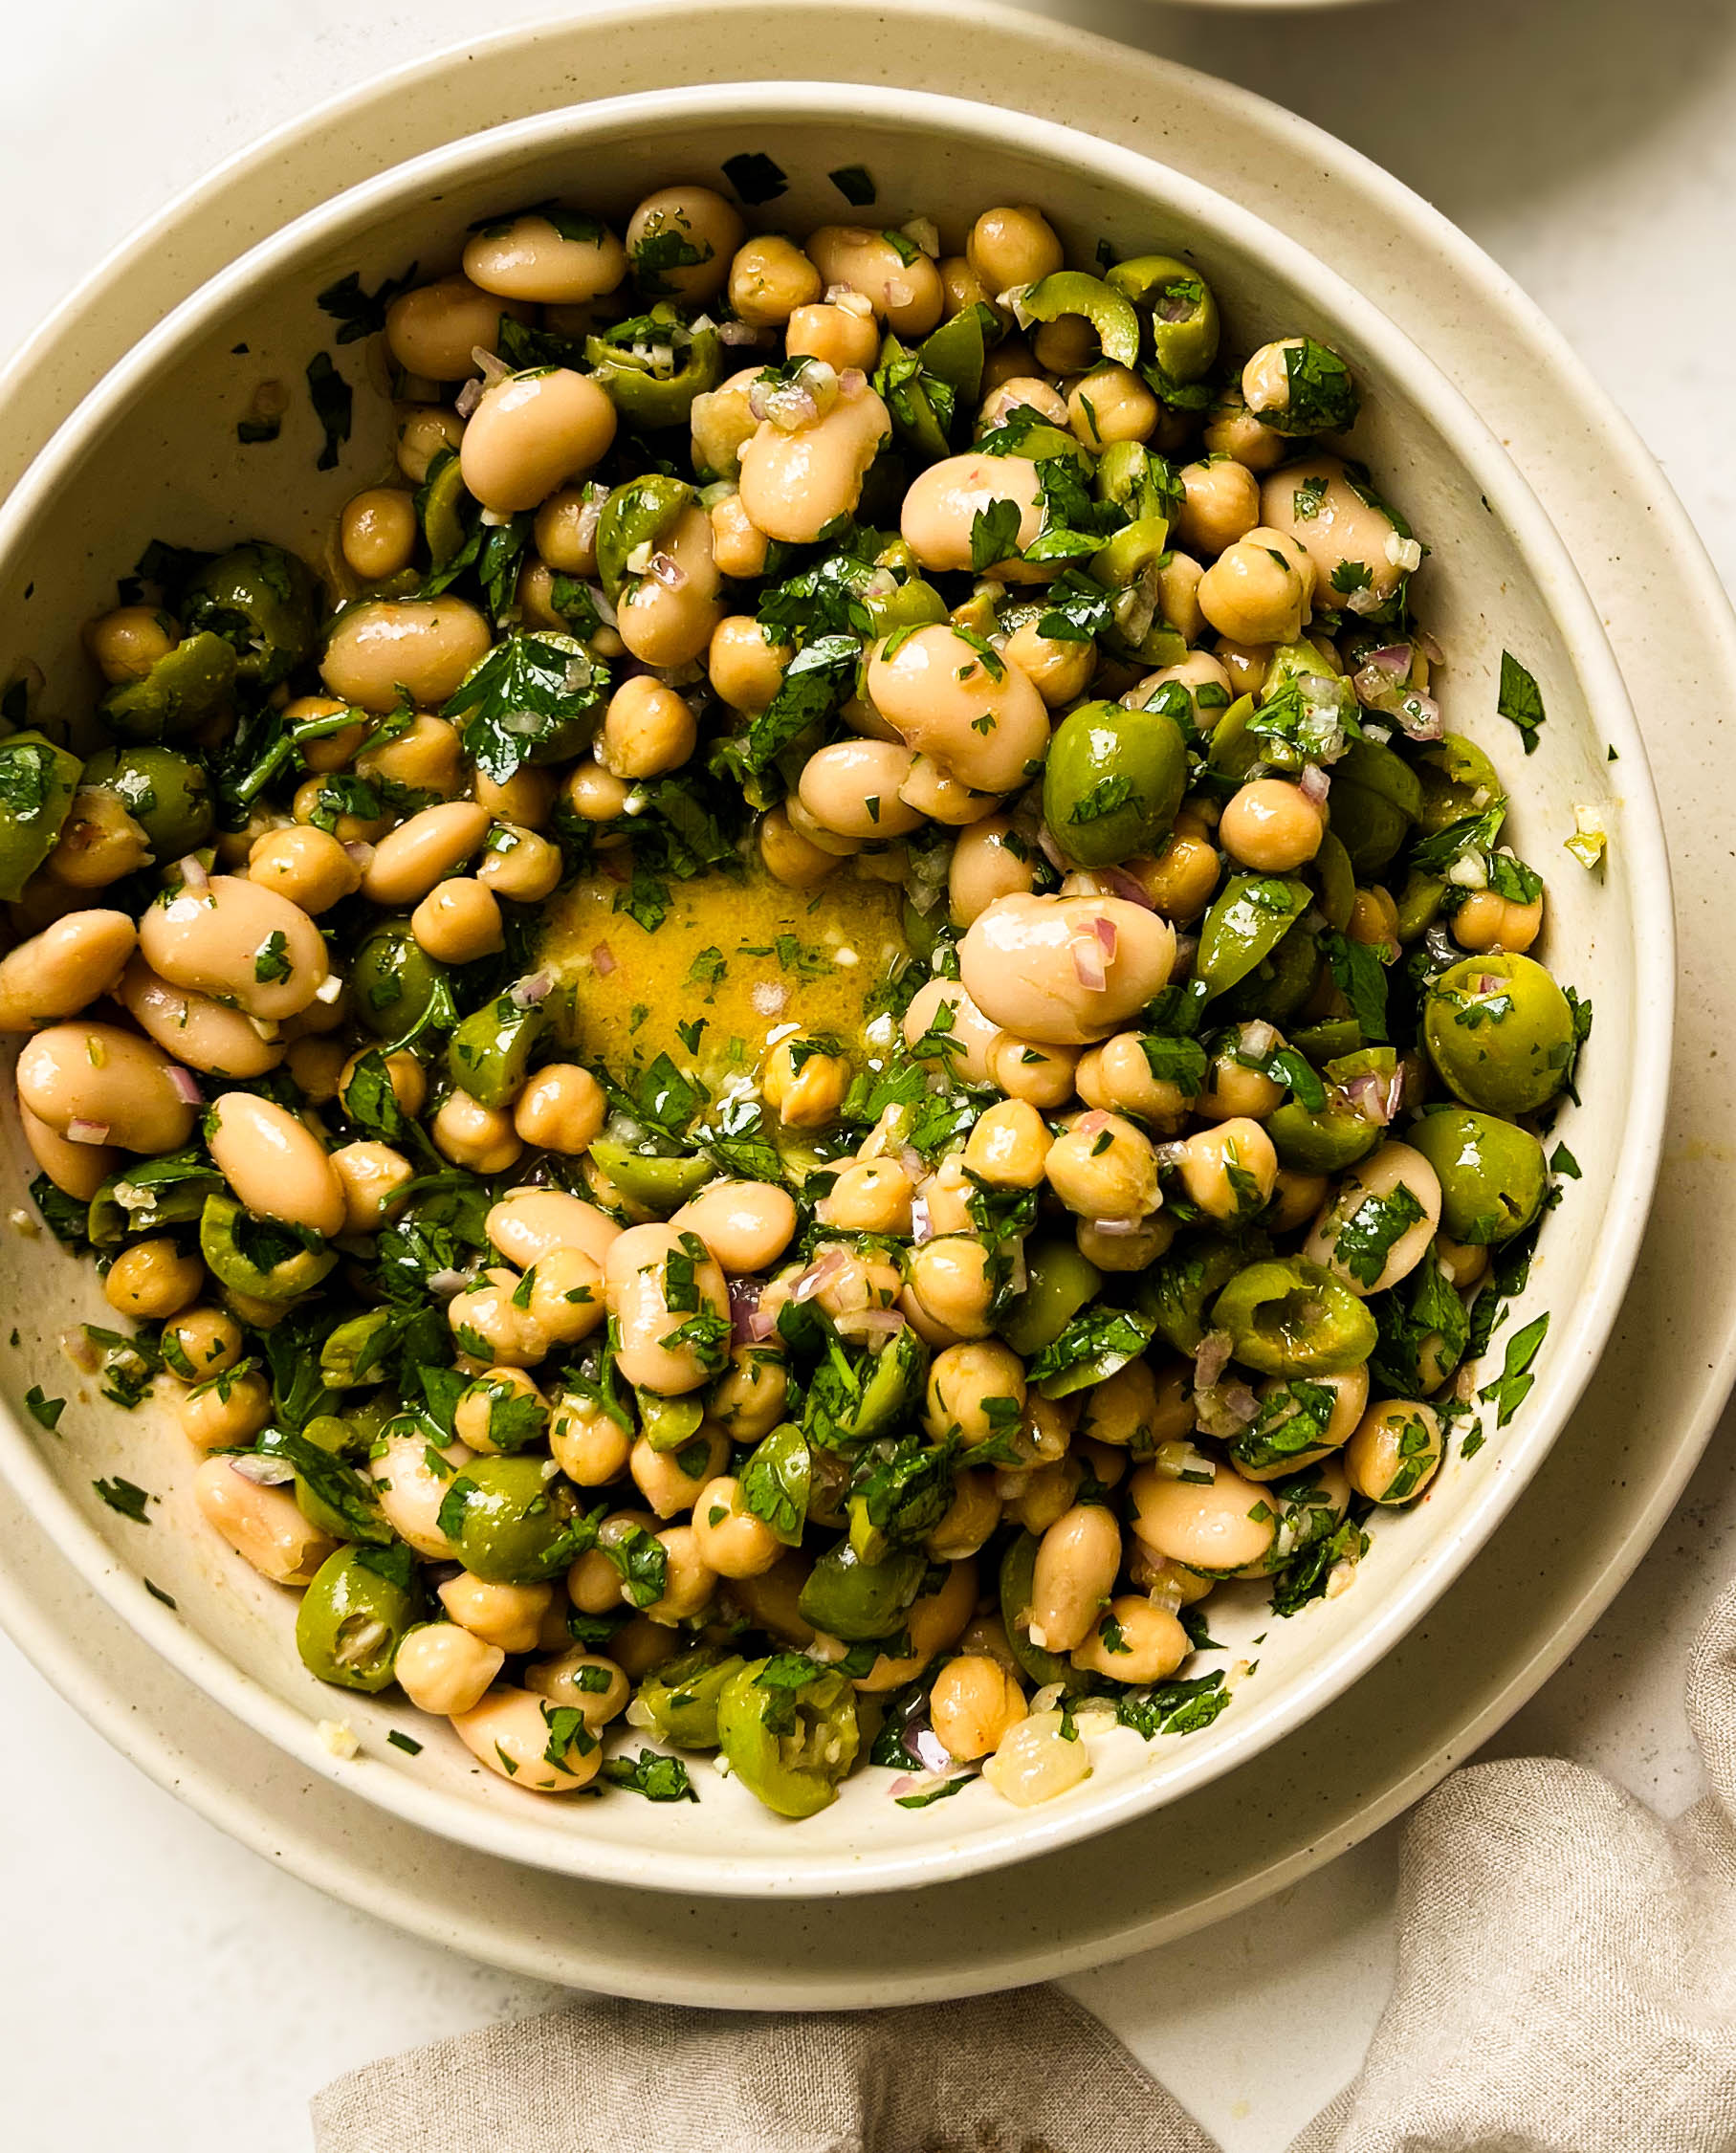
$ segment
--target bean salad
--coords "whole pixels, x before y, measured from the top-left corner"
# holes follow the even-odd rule
[[[867,1765],[911,1808],[982,1780],[1019,1806],[1078,1786],[1109,1727],[1167,1738],[1211,1724],[1249,1670],[1213,1642],[1214,1609],[1259,1594],[1280,1620],[1352,1585],[1373,1510],[1411,1504],[1524,1399],[1548,1317],[1512,1332],[1491,1382],[1474,1373],[1571,1157],[1544,1148],[1591,1017],[1538,958],[1545,884],[1502,840],[1507,796],[1488,753],[1443,722],[1445,657],[1414,609],[1428,549],[1353,454],[1360,384],[1343,356],[1303,330],[1239,351],[1205,275],[1179,252],[1078,258],[1039,207],[991,206],[944,242],[928,216],[882,230],[861,166],[831,175],[853,222],[785,235],[777,166],[755,155],[648,195],[622,226],[545,202],[455,233],[450,274],[341,279],[319,301],[394,399],[393,467],[346,502],[319,560],[244,530],[158,539],[84,636],[93,670],[64,729],[25,679],[0,704],[0,889],[14,928],[0,992],[42,1219],[98,1265],[121,1329],[87,1328],[82,1363],[121,1405],[165,1401],[196,1452],[197,1510],[238,1556],[291,1592],[300,1658],[336,1691],[400,1694],[520,1791],[700,1799],[724,1772],[786,1818],[814,1814]],[[306,377],[335,463],[360,386],[320,352]],[[1508,655],[1496,706],[1529,754],[1546,713],[1535,680]],[[282,400],[260,392],[238,452],[281,455]],[[122,1479],[99,1488],[140,1521],[149,1497]]]

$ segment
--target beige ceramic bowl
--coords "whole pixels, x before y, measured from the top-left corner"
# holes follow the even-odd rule
[[[1121,252],[1175,247],[1198,258],[1242,346],[1300,325],[1333,342],[1356,367],[1367,395],[1358,446],[1434,552],[1423,585],[1427,621],[1448,650],[1447,721],[1488,746],[1513,787],[1516,842],[1550,870],[1552,960],[1599,1012],[1578,1107],[1562,1128],[1586,1171],[1549,1224],[1537,1277],[1513,1324],[1551,1306],[1552,1325],[1526,1407],[1473,1461],[1452,1463],[1416,1512],[1382,1520],[1352,1590],[1287,1623],[1271,1622],[1256,1597],[1213,1618],[1230,1659],[1257,1656],[1260,1669],[1210,1730],[1148,1746],[1123,1731],[1093,1742],[1093,1776],[1060,1803],[1020,1813],[980,1787],[922,1812],[897,1809],[881,1771],[858,1776],[822,1817],[791,1827],[702,1769],[703,1802],[670,1811],[626,1799],[554,1805],[484,1775],[448,1734],[405,1708],[324,1690],[301,1670],[291,1638],[293,1601],[226,1555],[191,1516],[187,1446],[160,1417],[120,1415],[77,1388],[55,1344],[70,1322],[105,1315],[94,1277],[38,1239],[8,1237],[0,1275],[21,1338],[9,1385],[76,1395],[55,1439],[15,1412],[0,1429],[0,1469],[77,1569],[185,1675],[311,1769],[335,1769],[317,1723],[340,1718],[389,1769],[367,1777],[382,1806],[444,1835],[533,1866],[685,1893],[823,1895],[906,1887],[1016,1861],[1157,1807],[1253,1756],[1346,1687],[1417,1619],[1492,1531],[1560,1430],[1612,1325],[1642,1229],[1656,1167],[1669,1045],[1672,962],[1667,869],[1639,740],[1594,614],[1558,539],[1501,450],[1433,363],[1325,266],[1249,214],[1165,167],[1069,130],[962,101],[877,89],[789,83],[708,87],[603,102],[501,128],[419,159],[300,219],[178,307],[81,406],[0,514],[0,676],[29,657],[50,677],[50,706],[73,716],[88,692],[77,630],[152,536],[201,545],[253,532],[317,552],[342,498],[386,465],[385,400],[358,394],[356,433],[336,472],[316,473],[317,428],[300,403],[273,449],[238,450],[233,428],[262,379],[299,384],[308,356],[331,338],[313,295],[352,269],[369,285],[418,261],[426,275],[453,262],[467,223],[556,193],[619,217],[651,183],[679,174],[707,178],[738,150],[769,153],[791,178],[775,218],[799,230],[840,213],[826,172],[850,162],[875,172],[886,220],[934,213],[950,245],[978,208],[1003,199],[1044,202],[1082,259],[1104,235]],[[1504,646],[1537,674],[1550,713],[1544,752],[1527,760],[1492,708]],[[1607,875],[1588,877],[1558,850],[1580,802],[1597,807],[1614,837]],[[90,1483],[118,1470],[160,1497],[143,1529],[99,1505]],[[9,1200],[19,1200],[27,1172],[14,1130]],[[413,1759],[385,1745],[394,1725],[427,1745]],[[142,1573],[178,1604],[174,1613],[139,1593]],[[340,358],[360,387],[368,362],[351,346]]]

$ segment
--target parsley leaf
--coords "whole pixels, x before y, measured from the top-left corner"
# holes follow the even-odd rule
[[[634,1758],[624,1756],[604,1760],[600,1774],[608,1785],[640,1794],[651,1802],[699,1801],[683,1760],[647,1749]]]
[[[768,155],[757,152],[743,152],[722,161],[722,169],[738,198],[744,205],[757,206],[775,199],[788,190],[787,175]]]
[[[546,631],[514,631],[482,658],[444,707],[443,715],[460,722],[464,751],[495,783],[505,783],[527,762],[563,759],[579,753],[590,742],[608,689],[608,672],[575,637]]]
[[[1162,1683],[1143,1692],[1126,1692],[1116,1699],[1116,1721],[1149,1741],[1163,1733],[1187,1734],[1210,1725],[1230,1702],[1221,1669],[1205,1676]]]
[[[1371,945],[1351,939],[1333,929],[1322,933],[1317,943],[1339,989],[1346,997],[1366,1042],[1378,1044],[1387,1041],[1387,978],[1376,950]]]
[[[831,183],[852,207],[871,206],[877,199],[876,185],[867,168],[858,164],[834,169],[827,175]]]
[[[414,284],[419,265],[413,261],[402,276],[385,278],[371,295],[363,287],[359,273],[352,271],[315,296],[317,305],[341,324],[336,340],[340,345],[360,340],[384,328],[386,312],[392,301]]]
[[[1373,1290],[1395,1243],[1425,1215],[1420,1201],[1402,1181],[1387,1196],[1368,1195],[1339,1225],[1332,1242],[1334,1256],[1366,1289]]]
[[[997,497],[974,515],[971,532],[971,568],[979,573],[1017,554],[1022,513],[1017,501]]]
[[[351,387],[336,368],[328,353],[319,352],[306,363],[305,376],[312,405],[324,435],[324,444],[316,464],[320,471],[336,469],[341,448],[351,436],[353,397]]]
[[[39,1386],[33,1386],[26,1393],[25,1403],[27,1409],[41,1426],[52,1433],[55,1430],[67,1403],[66,1398],[48,1398]]]
[[[96,1491],[106,1505],[122,1516],[134,1522],[146,1525],[150,1524],[145,1507],[150,1499],[147,1492],[124,1478],[117,1477],[113,1479],[99,1479],[92,1483]]]
[[[1095,1302],[1072,1317],[1058,1336],[1028,1364],[1027,1380],[1044,1388],[1044,1395],[1055,1398],[1105,1379],[1143,1353],[1156,1328],[1151,1320],[1132,1311]]]
[[[1505,1347],[1502,1375],[1479,1392],[1482,1401],[1498,1403],[1496,1428],[1505,1427],[1528,1393],[1535,1379],[1530,1372],[1549,1327],[1549,1315],[1547,1311],[1508,1339]]]
[[[1525,754],[1529,755],[1536,749],[1538,732],[1546,717],[1543,698],[1534,676],[1509,653],[1503,649],[1497,713],[1509,720],[1522,733]]]

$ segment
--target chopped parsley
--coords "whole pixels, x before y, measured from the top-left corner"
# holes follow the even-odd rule
[[[319,351],[307,364],[305,374],[310,398],[324,437],[323,446],[316,463],[321,472],[337,468],[341,448],[351,436],[353,395],[349,384],[341,376],[329,355]]]
[[[111,1479],[99,1479],[92,1483],[97,1493],[109,1507],[132,1522],[147,1525],[146,1505],[151,1499],[147,1492],[128,1480],[118,1476]]]
[[[1508,652],[1503,649],[1497,706],[1498,714],[1507,719],[1520,731],[1527,757],[1536,749],[1539,730],[1545,721],[1546,714],[1542,695],[1534,676]]]

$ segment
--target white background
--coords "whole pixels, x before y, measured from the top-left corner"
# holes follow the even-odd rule
[[[1698,521],[1728,583],[1736,579],[1736,10],[1717,0],[1405,0],[1338,11],[1197,12],[1121,0],[1075,0],[1051,11],[1239,80],[1312,117],[1389,166],[1459,222],[1541,300],[1639,427]],[[107,1750],[0,1637],[0,1761],[6,1794],[0,1885],[10,1945],[0,1965],[1,2139],[24,2152],[306,2153],[306,2096],[336,2072],[408,2044],[541,2007],[551,1992],[418,1944],[331,1902],[223,1838]],[[223,157],[336,91],[484,31],[547,17],[548,0],[419,0],[415,8],[318,0],[84,0],[76,8],[0,0],[0,191],[7,243],[0,295],[0,354],[9,351],[131,228]],[[1352,2072],[1387,1989],[1397,1835],[1390,1832],[1252,1916],[1074,1984],[1235,2153],[1276,2148]],[[1736,1475],[1724,1431],[1682,1505],[1604,1624],[1496,1747],[1571,1753],[1674,1813],[1701,1786],[1680,1708],[1683,1656],[1698,1620],[1736,1563]],[[1732,684],[1708,680],[1701,723],[1710,751]]]

